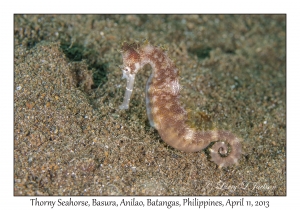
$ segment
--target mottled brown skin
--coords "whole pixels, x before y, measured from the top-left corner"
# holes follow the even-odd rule
[[[152,46],[147,43],[141,46],[135,43],[131,44],[123,43],[122,47],[123,65],[123,74],[134,75],[145,65],[149,63],[153,70],[146,87],[146,98],[147,114],[151,125],[157,129],[162,139],[171,146],[179,150],[187,152],[196,152],[204,149],[212,142],[216,142],[211,149],[211,160],[217,164],[220,168],[236,164],[241,155],[242,151],[241,140],[233,134],[228,131],[213,130],[211,131],[198,131],[188,126],[187,121],[187,114],[181,105],[179,98],[180,86],[178,80],[178,71],[174,64],[167,55],[161,48]],[[229,155],[227,144],[229,144],[231,149]],[[129,104],[129,99],[126,100]]]

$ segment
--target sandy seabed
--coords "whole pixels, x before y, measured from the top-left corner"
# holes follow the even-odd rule
[[[14,15],[15,54],[14,59],[14,195],[286,195],[286,15]],[[189,114],[191,122],[200,129],[222,129],[231,130],[243,139],[243,154],[237,166],[219,169],[209,159],[209,154],[207,150],[191,153],[181,152],[170,147],[164,143],[155,129],[150,126],[146,114],[144,89],[151,70],[149,66],[136,77],[135,87],[129,110],[119,110],[118,106],[122,103],[126,83],[118,66],[122,64],[121,56],[119,51],[122,41],[141,41],[145,39],[156,45],[162,44],[168,49],[168,53],[180,71],[181,99]]]

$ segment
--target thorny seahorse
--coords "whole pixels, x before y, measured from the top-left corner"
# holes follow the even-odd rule
[[[164,141],[171,146],[179,150],[187,152],[196,152],[205,149],[211,142],[215,142],[210,151],[211,161],[215,162],[220,168],[229,166],[233,164],[237,164],[242,152],[241,139],[229,131],[217,130],[199,131],[191,127],[187,123],[187,113],[181,105],[179,99],[181,86],[179,85],[178,70],[175,65],[168,56],[166,52],[159,47],[152,46],[147,41],[141,45],[135,43],[129,44],[125,41],[122,45],[121,51],[124,65],[120,66],[123,73],[123,78],[127,78],[127,85],[123,103],[121,104],[120,109],[128,109],[131,95],[132,94],[135,76],[144,65],[150,64],[152,68],[152,73],[147,82],[146,87],[146,101],[147,113],[151,126],[158,130],[159,134]],[[227,144],[229,143],[231,150],[228,155],[229,150]]]

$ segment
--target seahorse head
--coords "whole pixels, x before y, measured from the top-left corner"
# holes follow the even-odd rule
[[[122,45],[122,50],[123,64],[121,68],[122,68],[123,74],[136,74],[141,67],[141,59],[140,55],[138,51],[139,46],[135,43],[129,44],[126,42],[125,41]]]

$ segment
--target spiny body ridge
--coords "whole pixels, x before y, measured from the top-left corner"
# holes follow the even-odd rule
[[[153,46],[148,43],[141,45],[135,43],[129,44],[125,42],[122,46],[123,65],[121,67],[123,74],[123,78],[127,78],[127,85],[123,102],[119,109],[128,109],[134,82],[135,76],[144,65],[150,64],[152,68],[152,73],[149,78],[146,85],[146,101],[147,113],[151,126],[155,127],[164,141],[171,146],[179,150],[187,152],[194,152],[199,151],[207,147],[212,142],[216,142],[210,149],[211,161],[215,162],[220,168],[236,164],[242,153],[241,139],[228,131],[217,130],[207,131],[199,131],[187,125],[187,113],[181,105],[179,99],[181,86],[179,85],[178,70],[165,51],[158,47]],[[230,146],[230,151],[229,153],[228,143]]]

